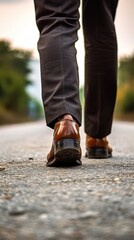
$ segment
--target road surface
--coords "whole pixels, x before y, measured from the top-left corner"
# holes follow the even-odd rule
[[[78,167],[68,168],[48,168],[45,166],[47,153],[50,147],[52,138],[52,131],[45,127],[44,122],[37,122],[37,123],[14,125],[0,128],[0,240],[49,240],[64,240],[68,239],[77,240],[130,240],[134,239],[134,123],[128,124],[129,123],[114,122],[113,131],[109,138],[109,140],[114,149],[113,158],[109,159],[89,160],[84,157],[84,147],[85,137],[83,133],[83,129],[81,129],[81,138],[83,153],[83,165]]]

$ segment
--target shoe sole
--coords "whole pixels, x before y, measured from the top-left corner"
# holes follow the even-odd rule
[[[90,148],[87,150],[86,151],[85,157],[92,159],[104,159],[111,158],[112,157],[112,153],[110,153],[109,154],[108,149],[104,148]]]
[[[55,143],[54,147],[55,157],[50,161],[48,161],[46,165],[50,167],[57,167],[64,166],[62,167],[71,166],[78,166],[82,164],[81,159],[80,161],[81,155],[80,142],[74,139],[62,139],[64,140],[59,140],[59,141]]]

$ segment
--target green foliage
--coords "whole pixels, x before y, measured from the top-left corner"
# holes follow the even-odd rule
[[[134,112],[134,90],[130,88],[127,92],[126,90],[122,103],[122,111],[125,113]]]
[[[26,110],[29,99],[29,97],[27,93],[26,94],[25,86],[26,88],[25,80],[22,74],[21,74],[13,69],[8,69],[7,71],[4,69],[0,69],[0,102],[7,110],[22,114],[26,114]]]
[[[80,87],[79,91],[80,101],[83,108],[84,105],[84,88],[82,87]]]
[[[0,125],[3,124],[8,123],[12,123],[16,122],[16,120],[14,114],[12,112],[8,111],[1,105],[0,106]]]
[[[31,52],[18,49],[13,49],[8,41],[0,41],[0,111],[0,119],[1,117],[1,120],[3,115],[5,120],[6,116],[13,119],[15,117],[11,117],[13,116],[24,117],[29,116],[29,103],[31,100],[31,98],[26,90],[27,86],[30,84],[32,84],[29,79],[29,74],[31,70],[29,66],[29,60],[30,62],[32,56]]]
[[[129,82],[130,84],[134,84],[134,54],[131,55],[126,57],[121,58],[119,64],[118,74],[119,86],[123,85],[124,84]]]
[[[118,74],[118,79],[119,83],[118,90],[116,106],[116,114],[117,116],[120,115],[124,117],[127,113],[127,117],[129,113],[132,116],[134,116],[134,54],[131,55],[126,57],[121,58],[120,60]]]

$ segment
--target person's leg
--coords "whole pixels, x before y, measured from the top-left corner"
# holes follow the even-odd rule
[[[54,128],[54,125],[58,118],[63,115],[68,114],[72,115],[79,125],[81,124],[81,108],[79,100],[79,84],[78,69],[76,59],[76,54],[75,43],[77,40],[77,31],[79,27],[79,14],[78,10],[79,6],[79,0],[69,0],[65,1],[61,0],[34,0],[35,6],[36,16],[36,20],[38,28],[40,32],[40,38],[38,44],[38,48],[40,55],[41,70],[42,88],[42,95],[47,125],[52,128]]]
[[[114,24],[115,11],[117,6],[118,0],[83,0],[83,24],[85,43],[85,130],[86,134],[94,138],[98,138],[98,139],[106,137],[111,131],[112,122],[116,96],[117,80],[117,45],[115,29]]]
[[[79,0],[34,0],[35,4],[37,26],[40,32],[40,38],[38,43],[38,47],[40,55],[41,74],[42,84],[42,95],[47,125],[54,129],[52,146],[47,156],[47,166],[80,165],[81,163],[81,152],[80,143],[79,126],[81,123],[81,108],[79,98],[79,86],[78,69],[76,59],[76,54],[75,43],[77,40],[77,31],[79,27],[79,14],[78,10],[79,6]]]

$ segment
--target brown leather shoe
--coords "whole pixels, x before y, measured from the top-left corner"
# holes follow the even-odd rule
[[[81,165],[82,163],[80,159],[81,159],[80,137],[79,132],[79,127],[77,123],[75,121],[67,119],[63,119],[55,124],[54,131],[53,141],[51,149],[48,155],[47,156],[47,166],[72,166]]]
[[[93,138],[87,135],[86,136],[86,157],[91,158],[97,159],[104,158],[108,158],[112,157],[112,148],[110,147],[108,142],[106,138],[99,139]]]

